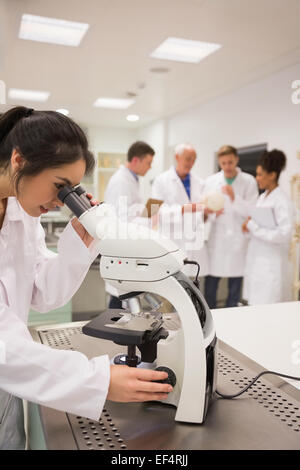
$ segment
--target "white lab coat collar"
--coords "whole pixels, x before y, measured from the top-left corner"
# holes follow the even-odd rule
[[[19,203],[16,197],[9,197],[7,203],[7,205],[5,217],[5,222],[4,220],[5,226],[9,221],[13,221],[24,220],[24,216],[27,214],[25,212]]]
[[[174,165],[172,165],[168,171],[170,172],[171,176],[172,179],[175,180],[180,180],[178,181],[182,182],[181,178],[179,176],[176,171],[176,169]],[[192,174],[190,171],[189,176],[190,174],[190,178],[192,178]]]
[[[271,191],[271,193],[267,194],[267,191],[263,191],[265,192],[261,194],[261,199],[262,199],[266,200],[265,199],[269,200],[273,199],[273,195],[274,196],[276,197],[277,193],[280,193],[281,191],[281,189],[278,185],[276,188]]]
[[[174,180],[178,180],[179,178],[179,177],[177,173],[174,165],[172,165],[168,171],[169,171],[172,179]]]
[[[233,182],[233,183],[239,178],[242,171],[239,167],[236,167],[237,173],[237,174]],[[222,171],[221,169],[220,173],[222,176],[225,182],[226,182],[226,178],[225,177],[223,169]]]
[[[168,171],[170,174],[170,178],[177,186],[177,192],[182,204],[188,204],[190,201],[182,180],[181,179],[177,173],[176,170],[175,166],[173,164]],[[192,175],[190,172],[191,184],[192,186]]]
[[[132,180],[133,181],[137,184],[139,184],[139,179],[136,179],[130,170],[124,165],[120,165],[120,170],[128,175],[129,175]]]

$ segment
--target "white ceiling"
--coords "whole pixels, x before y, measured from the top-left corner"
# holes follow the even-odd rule
[[[240,87],[259,78],[300,61],[300,0],[58,0],[0,0],[0,79],[5,81],[7,88],[19,88],[51,91],[49,102],[39,104],[31,102],[18,103],[7,99],[7,105],[24,104],[39,109],[68,108],[75,120],[86,125],[133,128],[144,125],[157,119],[172,115]],[[22,40],[18,39],[20,20],[23,13],[90,23],[90,28],[79,47],[70,47]],[[221,49],[198,64],[188,64],[150,58],[150,53],[168,36],[218,43],[222,45]],[[137,93],[136,103],[127,110],[110,110],[93,108],[92,104],[100,96],[126,98],[128,92]],[[138,123],[128,123],[125,118],[128,113],[137,113],[142,117]],[[152,67],[167,67],[170,72],[162,74],[150,72]]]

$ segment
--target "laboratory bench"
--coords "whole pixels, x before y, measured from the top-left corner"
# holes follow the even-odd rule
[[[29,445],[30,449],[69,450],[139,450],[143,449],[162,450],[193,450],[197,449],[214,450],[291,450],[300,449],[300,383],[270,375],[265,375],[240,397],[232,400],[215,397],[210,407],[205,423],[201,425],[175,422],[175,407],[154,402],[125,404],[107,401],[98,422],[30,403],[28,407],[28,423]],[[217,389],[224,394],[236,393],[245,386],[260,372],[266,369],[300,377],[300,355],[295,348],[300,339],[300,302],[289,302],[280,304],[212,310],[218,339],[218,372]],[[30,328],[34,340],[55,348],[78,350],[90,357],[108,353],[110,357],[127,349],[111,342],[83,335],[81,330],[86,321]],[[165,327],[171,329],[176,322],[177,314],[165,314]]]
[[[267,305],[247,306],[242,307],[217,309],[212,311],[217,337],[247,357],[260,364],[264,369],[281,372],[290,375],[300,377],[300,301],[295,301]],[[300,381],[286,380],[300,390]]]

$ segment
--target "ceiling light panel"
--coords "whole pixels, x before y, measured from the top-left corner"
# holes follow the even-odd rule
[[[150,57],[167,60],[170,60],[183,62],[198,63],[206,57],[221,48],[222,46],[218,44],[197,41],[171,37],[168,38],[162,43],[151,53]]]
[[[129,114],[131,115],[127,115],[126,119],[128,120],[126,121],[134,122],[139,121],[140,118],[139,115],[133,114]]]
[[[27,90],[10,88],[8,92],[8,96],[10,99],[17,100],[33,101],[40,102],[45,102],[49,99],[50,93],[50,92],[31,90]]]
[[[113,109],[126,109],[136,102],[132,99],[125,99],[109,98],[101,97],[103,98],[99,98],[94,102],[94,106],[99,107]]]
[[[89,28],[89,24],[75,22],[64,20],[25,14],[22,15],[19,33],[19,38],[22,39],[69,46],[79,46],[84,36]]]

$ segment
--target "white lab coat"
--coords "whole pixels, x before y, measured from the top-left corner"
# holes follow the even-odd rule
[[[130,222],[150,227],[150,219],[146,217],[141,217],[141,214],[145,208],[140,193],[139,181],[126,166],[122,165],[113,175],[109,181],[105,191],[104,199],[106,203],[110,204],[115,208],[118,218],[123,222]],[[118,296],[118,291],[106,281],[105,286],[106,291],[111,295]]]
[[[149,219],[145,217],[140,217],[145,207],[140,194],[139,182],[127,167],[122,164],[119,169],[115,172],[109,181],[104,196],[105,202],[112,205],[116,209],[118,218],[123,221],[138,223],[144,225],[149,225]]]
[[[190,175],[190,199],[189,199],[183,184],[176,171],[175,167],[173,166],[155,178],[152,188],[152,197],[164,201],[159,211],[160,217],[160,229],[164,235],[169,236],[186,254],[188,259],[197,261],[200,265],[200,276],[205,276],[208,272],[208,258],[207,249],[205,241],[205,228],[203,212],[186,213],[182,216],[182,205],[187,204],[200,202],[203,195],[204,185],[204,181],[192,173]],[[197,271],[194,266],[185,266],[184,271],[187,275],[193,276]]]
[[[232,203],[230,197],[224,194],[225,202],[224,209],[224,213],[215,218],[212,225],[208,242],[208,249],[210,265],[210,275],[218,277],[240,277],[244,275],[245,263],[248,240],[246,236],[243,234],[241,226],[248,214],[249,206],[255,204],[258,196],[258,192],[256,180],[252,175],[243,172],[237,167],[238,174],[232,184],[235,195],[235,199]],[[222,187],[227,185],[223,171],[221,171],[207,178],[205,182],[205,193],[216,192],[222,192]]]
[[[292,205],[288,198],[281,188],[277,187],[267,196],[266,192],[262,193],[257,202],[257,207],[273,207],[277,224],[276,228],[271,229],[261,227],[252,219],[248,222],[247,226],[250,232],[250,240],[248,248],[244,281],[243,296],[250,305],[275,303],[290,300],[290,292],[288,292],[289,271],[288,266],[288,257],[289,245],[292,233],[293,218]],[[291,284],[289,288],[291,291]]]
[[[96,357],[89,361],[85,355],[75,351],[52,349],[47,346],[34,342],[26,326],[30,307],[40,312],[45,312],[62,306],[70,299],[80,286],[93,260],[98,254],[96,241],[88,250],[69,222],[58,242],[58,255],[46,249],[43,229],[38,218],[34,218],[25,213],[15,198],[9,197],[5,218],[0,234],[0,357],[0,389],[27,400],[53,408],[92,419],[97,420],[101,413],[106,397],[110,379],[109,356]]]

